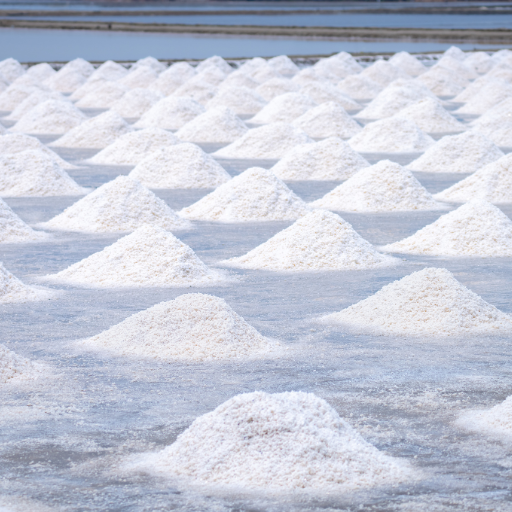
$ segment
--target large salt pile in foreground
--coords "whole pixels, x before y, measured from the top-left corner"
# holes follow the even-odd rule
[[[205,153],[200,147],[190,143],[181,143],[171,147],[159,150],[143,159],[131,172],[129,176],[139,181],[150,188],[181,188],[185,189],[196,188],[214,188],[230,180],[231,176],[210,155]]]
[[[260,111],[266,104],[265,99],[258,94],[255,90],[245,87],[223,86],[225,87],[220,88],[214,97],[206,103],[206,108],[209,109],[217,107],[227,107],[237,114],[242,115],[254,114]]]
[[[120,115],[125,118],[137,118],[142,115],[163,98],[162,94],[158,92],[145,89],[137,88],[129,91],[119,99],[111,105],[111,109]]]
[[[286,181],[307,180],[346,180],[362,168],[370,166],[367,161],[342,140],[336,137],[331,137],[316,143],[300,145],[295,147],[289,152],[276,164],[271,168],[272,172],[281,179]]]
[[[298,220],[291,226],[280,232],[264,243],[242,256],[229,259],[221,263],[234,267],[280,271],[349,270],[379,268],[397,264],[399,260],[384,255],[376,251],[372,245],[355,232],[351,225],[338,216],[330,212],[320,210],[316,210]]]
[[[181,97],[174,97],[170,96],[163,99],[158,102],[141,117],[133,126],[139,128],[151,127],[172,130],[177,130],[199,115],[205,112],[205,108],[196,101],[191,98]]]
[[[364,300],[359,302],[340,312],[327,315],[319,320],[325,323],[343,324],[361,332],[371,332],[390,335],[401,335],[434,336],[438,337],[498,334],[510,333],[512,329],[512,318],[486,302],[476,294],[458,282],[448,270],[440,268],[426,268],[385,286],[375,294]]]
[[[422,155],[407,166],[412,170],[430,172],[472,173],[484,166],[504,156],[504,153],[492,142],[483,135],[473,130],[458,135],[446,136],[440,139]]]
[[[512,221],[495,206],[483,200],[474,200],[443,216],[433,223],[421,229],[411,236],[398,242],[385,246],[382,250],[411,254],[422,254],[438,256],[478,256],[495,257],[512,256]]]
[[[181,210],[179,214],[186,218],[192,219],[228,222],[242,222],[280,220],[295,220],[310,212],[309,207],[278,178],[270,171],[260,168],[250,168],[221,186],[192,205]]]
[[[204,286],[214,284],[225,279],[222,273],[210,269],[199,259],[191,248],[180,241],[171,233],[155,226],[144,225],[134,232],[120,239],[115,243],[56,274],[44,277],[48,280],[69,283],[89,287],[107,288],[112,287],[177,287]]]
[[[187,430],[179,436],[175,443],[158,452],[137,456],[130,466],[134,469],[147,471],[161,476],[185,478],[196,484],[237,487],[263,490],[345,492],[373,486],[387,485],[413,478],[414,473],[406,463],[386,455],[367,442],[325,401],[312,394],[299,392],[273,394],[256,392],[235,396],[209,413],[197,418]]]
[[[11,303],[15,303],[31,301],[46,300],[54,296],[54,292],[48,290],[38,289],[28,286],[23,283],[5,268],[1,262],[0,264],[0,304]]]
[[[432,195],[415,179],[411,172],[396,163],[387,160],[383,160],[372,166],[360,170],[356,174],[321,198],[311,203],[310,206],[317,208],[324,208],[334,210],[367,212],[425,210],[433,210],[445,207],[433,199]]]
[[[274,123],[251,129],[244,135],[229,145],[215,152],[214,156],[222,158],[257,159],[278,159],[282,157],[292,148],[300,144],[314,142],[303,131],[288,124],[284,123]]]
[[[4,201],[0,198],[0,243],[12,243],[32,241],[37,241],[47,238],[46,234],[41,232],[35,231],[19,218]]]
[[[264,337],[241,317],[221,298],[204,294],[194,293],[182,295],[174,300],[161,303],[131,316],[122,322],[99,334],[82,342],[85,345],[112,352],[119,355],[143,357],[164,360],[201,361],[225,359],[236,359],[268,355],[280,345]]]
[[[41,224],[42,227],[68,231],[91,232],[120,232],[133,231],[144,225],[152,225],[171,231],[190,228],[191,222],[181,218],[163,201],[139,182],[127,176],[119,176],[112,181],[106,183],[47,222]]]
[[[4,384],[20,380],[32,379],[37,377],[39,373],[38,369],[34,365],[34,364],[27,359],[7,349],[4,345],[0,345],[0,384]]]
[[[49,92],[41,90],[36,90],[27,97],[20,103],[17,106],[11,113],[9,116],[5,117],[6,120],[14,121],[18,121],[20,119],[37,105],[45,101],[49,100],[66,101],[66,98],[61,94],[57,92]]]
[[[263,124],[279,122],[290,122],[299,117],[312,108],[318,106],[310,97],[300,93],[291,92],[278,96],[272,100],[253,117],[249,121],[253,123]]]

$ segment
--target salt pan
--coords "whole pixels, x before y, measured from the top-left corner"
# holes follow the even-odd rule
[[[177,130],[199,115],[205,112],[205,108],[199,103],[191,98],[175,97],[171,96],[163,99],[158,102],[145,113],[141,117],[133,126],[137,128],[144,128],[149,127],[166,129],[171,130]]]
[[[292,93],[286,93],[277,97],[272,100],[251,119],[250,122],[262,124],[281,122],[289,122],[299,117],[307,111],[317,105],[313,99],[300,93]]]
[[[125,118],[137,118],[142,115],[163,98],[162,94],[148,89],[134,88],[129,91],[123,96],[112,104],[111,109],[113,111]]]
[[[229,107],[235,114],[253,114],[258,112],[266,105],[266,101],[254,90],[243,87],[223,87],[217,92],[213,98],[209,100],[206,104],[207,109],[218,107]]]

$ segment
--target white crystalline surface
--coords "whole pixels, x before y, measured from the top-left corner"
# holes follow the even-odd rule
[[[315,208],[324,208],[334,210],[368,212],[401,211],[418,210],[433,210],[445,207],[437,202],[432,196],[417,180],[412,173],[398,164],[387,160],[383,160],[372,166],[360,170],[356,174],[321,198],[309,204]]]
[[[28,286],[23,283],[4,267],[2,263],[0,263],[0,304],[13,303],[18,303],[32,301],[45,300],[54,296],[53,292],[49,290],[38,289]]]
[[[43,81],[56,73],[52,66],[45,62],[44,62],[29,67],[27,71],[27,75],[39,81]]]
[[[378,60],[371,65],[363,70],[360,74],[361,77],[368,78],[383,87],[385,87],[395,80],[402,78],[406,79],[411,77],[401,69],[386,61],[382,60]]]
[[[124,96],[129,89],[117,82],[107,82],[93,88],[90,92],[82,96],[76,104],[77,107],[82,108],[110,108],[112,104]]]
[[[148,90],[152,90],[160,92],[165,96],[172,94],[175,91],[189,79],[193,77],[197,72],[186,62],[177,62],[161,73],[156,80],[149,85]]]
[[[88,195],[67,208],[55,217],[40,225],[46,228],[70,231],[87,232],[122,232],[133,231],[144,225],[153,225],[170,231],[190,228],[190,222],[179,217],[167,204],[139,182],[127,176],[119,176],[112,181],[106,183]]]
[[[292,392],[273,394],[256,392],[235,396],[212,411],[196,419],[188,429],[178,437],[175,443],[158,452],[138,456],[132,463],[133,468],[168,477],[180,477],[197,484],[279,491],[351,491],[369,487],[396,483],[413,477],[414,473],[406,463],[385,454],[364,440],[326,401],[310,393]]]
[[[180,128],[199,115],[205,112],[205,108],[199,103],[191,98],[170,96],[163,99],[158,102],[145,113],[133,126],[137,128],[142,128],[149,127],[176,130]]]
[[[195,77],[193,77],[179,87],[173,94],[174,97],[188,97],[203,105],[204,105],[218,93],[218,88],[208,83],[195,81]]]
[[[271,168],[272,172],[281,179],[286,181],[307,180],[344,180],[349,178],[361,169],[370,165],[366,160],[342,140],[336,137],[331,137],[316,143],[297,146],[289,152],[276,164]]]
[[[29,83],[22,84],[16,83],[11,84],[0,93],[0,110],[11,111],[13,110],[30,95],[35,92],[43,90],[50,93],[49,89],[38,85],[35,80],[28,78]],[[3,83],[0,76],[0,82],[3,86]]]
[[[0,62],[0,73],[9,81],[13,81],[24,74],[25,74],[25,70],[21,64],[16,60],[12,58],[6,58]]]
[[[479,296],[458,282],[448,270],[441,268],[426,268],[385,286],[375,294],[339,312],[328,315],[319,320],[324,323],[344,324],[359,332],[371,332],[388,335],[427,336],[437,337],[500,334],[509,333],[512,329],[512,318],[485,301]]]
[[[181,143],[171,147],[159,150],[145,158],[132,170],[129,176],[139,181],[150,188],[181,188],[185,189],[196,188],[214,188],[230,180],[230,175],[210,155],[205,153],[200,147],[190,143]]]
[[[425,85],[436,95],[441,97],[448,96],[455,96],[459,94],[469,85],[469,81],[462,77],[460,77],[454,72],[446,68],[434,66],[417,78],[417,80]]]
[[[20,103],[17,106],[5,119],[15,121],[19,120],[24,115],[37,105],[45,101],[52,99],[60,101],[66,101],[65,97],[61,93],[52,91],[36,90],[27,97]]]
[[[236,71],[227,76],[227,77],[219,86],[219,90],[228,87],[242,87],[252,89],[256,89],[260,84],[253,79],[243,73]]]
[[[494,143],[478,132],[472,130],[459,135],[445,136],[439,140],[422,155],[407,166],[414,171],[436,172],[467,173],[472,173],[484,166],[504,156],[504,154]]]
[[[273,123],[256,128],[251,129],[244,135],[229,145],[215,152],[214,155],[221,158],[278,159],[284,156],[289,150],[298,145],[313,142],[305,132],[286,123]]]
[[[302,87],[300,93],[309,97],[319,105],[326,102],[335,102],[347,110],[360,110],[361,105],[349,97],[334,85],[327,83],[311,82],[313,83],[306,84]]]
[[[316,107],[317,103],[310,97],[300,93],[290,92],[278,96],[272,100],[253,117],[250,122],[262,124],[280,122],[290,122],[299,117],[310,109]]]
[[[411,76],[417,76],[427,71],[427,68],[415,57],[405,51],[402,51],[395,54],[389,59],[389,63],[401,69],[405,72]]]
[[[291,80],[287,78],[275,78],[265,82],[257,87],[256,92],[262,96],[266,101],[270,101],[276,97],[289,92],[299,92],[300,86]]]
[[[459,76],[469,80],[477,79],[478,75],[474,69],[470,65],[466,65],[466,63],[445,54],[441,59],[439,59],[435,66],[439,67],[443,67],[449,70],[455,72]]]
[[[121,136],[108,146],[87,161],[93,164],[116,165],[135,165],[149,155],[159,150],[173,145],[178,143],[178,139],[171,133],[159,128],[145,128],[145,129],[129,132]]]
[[[163,99],[163,95],[158,92],[146,89],[136,88],[129,91],[122,97],[112,104],[111,109],[123,117],[128,118],[138,118],[147,111],[160,100]]]
[[[38,376],[39,372],[35,365],[25,358],[7,349],[4,345],[0,345],[0,384],[4,384],[15,381],[35,378]]]
[[[157,79],[158,73],[150,67],[146,66],[141,66],[132,70],[126,75],[118,80],[119,83],[124,86],[132,89],[135,88],[146,88],[153,82]]]
[[[504,84],[508,83],[506,81],[490,77],[485,75],[475,80],[459,94],[453,99],[454,102],[465,103],[469,101],[479,94],[486,85],[499,83]]]
[[[184,217],[190,219],[232,222],[268,221],[275,220],[295,220],[310,212],[309,207],[278,178],[270,171],[260,168],[250,168],[232,179],[190,206],[185,208],[178,213]]]
[[[75,101],[79,100],[83,98],[90,93],[97,90],[102,86],[109,83],[114,84],[114,82],[110,82],[104,78],[99,77],[90,78],[80,87],[69,96],[70,101]],[[119,86],[124,92],[126,89]]]
[[[339,82],[337,86],[340,90],[355,100],[365,100],[372,99],[378,95],[383,89],[383,87],[369,78],[358,75],[351,75]]]
[[[93,73],[89,76],[88,81],[94,80],[98,78],[102,78],[110,81],[114,81],[122,78],[128,74],[128,70],[123,66],[111,60],[106,60],[108,61],[103,62],[99,67],[95,69]]]
[[[44,277],[48,280],[73,284],[86,287],[105,288],[132,287],[177,287],[200,286],[215,284],[225,279],[224,274],[210,269],[199,259],[191,248],[183,243],[171,233],[155,226],[146,225],[139,228],[134,232],[120,239],[115,243],[56,274]]]
[[[244,255],[220,262],[233,267],[279,271],[353,270],[361,269],[379,268],[396,264],[400,261],[377,252],[373,246],[354,231],[351,225],[338,216],[330,212],[320,210],[316,210],[296,221],[293,225],[278,233],[267,241]]]
[[[281,74],[286,75],[293,75],[300,71],[297,66],[288,56],[284,55],[280,55],[272,58],[267,61],[270,66],[276,71]]]
[[[71,69],[66,69],[63,67],[55,74],[44,80],[43,85],[55,91],[58,91],[64,93],[72,93],[85,83],[87,77],[82,72]]]
[[[216,55],[208,58],[204,60],[196,66],[196,71],[198,72],[202,71],[207,68],[213,66],[224,72],[224,74],[228,74],[232,72],[233,68],[221,57]]]
[[[180,296],[174,300],[163,302],[129,317],[124,321],[97,335],[82,342],[83,344],[124,356],[133,356],[164,360],[201,361],[248,358],[256,356],[264,356],[274,351],[280,345],[264,337],[241,317],[221,298],[205,294],[193,293]]]
[[[0,198],[0,243],[12,243],[41,240],[47,238],[46,234],[41,232],[35,231],[19,218],[5,202]]]
[[[456,111],[457,113],[474,114],[485,114],[489,109],[512,96],[512,84],[500,80],[496,80],[483,86],[477,95],[476,95]]]
[[[253,114],[259,112],[266,104],[265,99],[259,94],[255,90],[244,87],[225,86],[219,89],[215,96],[206,103],[206,108],[209,109],[217,107],[228,107],[237,114]]]

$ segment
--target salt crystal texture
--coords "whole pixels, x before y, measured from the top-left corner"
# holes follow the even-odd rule
[[[508,98],[491,108],[485,113],[470,123],[472,124],[470,125],[478,131],[485,127],[495,129],[504,123],[512,122],[512,98]]]
[[[375,98],[383,89],[382,86],[370,79],[359,75],[351,75],[338,83],[337,87],[344,93],[355,100],[367,100]]]
[[[68,98],[73,101],[80,100],[89,94],[97,90],[101,87],[106,84],[115,84],[116,89],[119,90],[126,91],[126,88],[100,77],[90,78],[81,86],[72,93]],[[93,95],[89,97],[93,102],[97,99]]]
[[[405,78],[403,79],[411,78],[406,72],[386,61],[382,60],[378,60],[365,69],[360,74],[361,77],[368,78],[383,87],[385,87],[398,78]]]
[[[4,201],[0,199],[0,243],[13,243],[43,240],[47,238],[47,234],[41,232],[35,231],[19,218]]]
[[[138,456],[131,464],[131,468],[169,477],[179,477],[196,484],[267,490],[347,492],[374,486],[394,484],[414,477],[414,473],[406,463],[386,455],[367,442],[326,402],[313,394],[298,392],[273,394],[254,392],[233,397],[212,411],[196,419],[188,429],[179,436],[175,443],[158,452]]]
[[[66,72],[70,70],[78,72],[82,74],[83,76],[88,77],[94,72],[94,67],[87,61],[82,58],[76,58],[71,61],[67,62],[59,71]]]
[[[346,180],[362,168],[370,166],[367,161],[342,140],[336,137],[330,137],[320,142],[296,146],[271,168],[272,172],[281,179],[286,181],[307,180]]]
[[[321,59],[312,67],[318,75],[333,82],[336,82],[349,76],[360,72],[363,68],[358,65],[355,69],[352,62],[341,59],[336,56],[332,56],[332,57]]]
[[[12,58],[8,58],[0,61],[0,73],[10,82],[14,81],[17,78],[25,74],[25,70],[23,66],[16,60]]]
[[[7,349],[4,345],[0,345],[0,384],[5,384],[9,382],[15,382],[21,380],[32,379],[37,377],[39,373],[37,367],[27,359]]]
[[[438,337],[499,334],[503,334],[512,331],[512,318],[486,302],[476,294],[458,282],[448,270],[440,268],[426,268],[385,286],[374,295],[339,312],[328,315],[320,319],[322,323],[343,324],[360,332],[372,332],[389,335],[426,336],[434,336]]]
[[[417,78],[417,80],[425,85],[436,95],[440,97],[449,97],[456,96],[462,92],[469,84],[469,81],[459,77],[452,71],[445,68],[434,66]]]
[[[128,70],[123,66],[111,60],[108,60],[104,62],[89,76],[88,81],[92,81],[101,78],[110,81],[115,81],[120,79],[124,77],[128,74]]]
[[[219,90],[215,96],[206,103],[206,108],[208,109],[218,107],[228,107],[237,114],[253,114],[258,112],[266,105],[266,101],[254,90],[243,87],[224,87]]]
[[[162,94],[155,91],[151,91],[147,89],[136,88],[131,90],[111,105],[111,110],[116,112],[124,118],[137,118],[141,116],[160,100],[164,97]]]
[[[255,116],[250,119],[250,122],[255,123],[263,124],[279,122],[290,122],[299,117],[307,111],[318,104],[308,96],[298,93],[290,92],[292,93],[286,93],[277,97],[272,100],[262,109]]]
[[[61,92],[62,93],[72,93],[84,84],[87,78],[83,73],[70,69],[61,68],[57,73],[44,80],[42,84],[52,90]]]
[[[279,348],[278,343],[264,337],[241,317],[221,298],[205,294],[193,293],[182,295],[171,301],[163,302],[129,317],[122,322],[91,338],[84,340],[81,344],[125,356],[133,356],[164,360],[193,361],[204,361],[248,358],[265,356]]]
[[[503,80],[492,78],[486,76],[482,76],[474,81],[459,94],[454,98],[453,97],[453,102],[461,103],[465,103],[479,95],[482,89],[489,84],[497,84],[495,83],[507,84],[507,82]]]
[[[28,97],[33,93],[43,90],[49,91],[49,89],[29,84],[12,84],[0,93],[0,110],[5,111],[11,111],[13,110]]]
[[[260,84],[248,76],[243,73],[236,71],[227,76],[227,77],[219,86],[219,90],[227,87],[243,87],[251,89],[256,89]],[[282,79],[286,81],[288,79]]]
[[[509,82],[512,81],[512,64],[507,64],[499,63],[492,68],[485,76],[489,78],[497,79],[501,79]]]
[[[41,82],[48,78],[52,76],[56,73],[55,69],[47,63],[43,62],[32,66],[28,68],[26,74],[35,79]]]
[[[141,67],[148,67],[152,69],[157,73],[160,73],[166,69],[166,65],[155,58],[151,56],[147,56],[149,57],[142,58],[138,60],[131,66],[130,71],[133,71]]]
[[[59,101],[66,101],[66,99],[61,93],[57,92],[49,92],[41,90],[36,90],[23,100],[5,119],[10,120],[16,121],[20,119],[33,108],[39,104],[51,99]]]
[[[301,86],[316,82],[324,83],[328,80],[316,73],[316,71],[312,68],[304,68],[292,78],[292,82],[293,82]]]
[[[300,92],[314,100],[318,104],[329,102],[336,102],[344,108],[350,110],[357,110],[361,108],[361,105],[345,94],[338,88],[334,85],[327,83],[312,82],[303,86]]]
[[[133,126],[137,128],[142,128],[149,127],[176,130],[180,128],[199,115],[205,112],[205,108],[199,103],[191,98],[174,97],[170,96],[159,101],[144,114]]]
[[[174,92],[189,79],[193,77],[197,72],[186,62],[179,62],[173,64],[159,75],[157,79],[148,86],[148,89],[160,92],[166,97]]]
[[[281,220],[294,220],[306,214],[310,211],[309,207],[278,178],[269,170],[254,167],[246,170],[190,206],[183,209],[178,213],[182,216],[191,219],[227,222],[243,222]]]
[[[299,68],[297,66],[288,56],[284,55],[280,55],[272,58],[267,61],[269,65],[277,72],[283,75],[293,75],[299,72]]]
[[[44,277],[48,280],[98,288],[143,287],[182,287],[214,285],[226,278],[221,272],[210,269],[199,259],[191,248],[180,241],[171,233],[155,226],[145,225],[111,245],[58,273]]]
[[[496,81],[487,84],[482,87],[478,95],[476,95],[456,111],[457,113],[472,114],[485,114],[489,109],[512,96],[512,85],[503,81]]]
[[[512,121],[507,121],[497,126],[493,123],[494,124],[484,124],[478,126],[478,131],[484,135],[498,146],[508,148],[512,147]]]
[[[459,76],[469,80],[477,79],[478,75],[474,69],[472,69],[470,65],[468,65],[464,62],[462,62],[455,58],[445,55],[434,65],[438,67],[443,67],[449,70],[455,72]]]
[[[178,97],[185,97],[190,98],[196,101],[201,104],[205,104],[211,99],[215,96],[218,91],[217,87],[206,83],[197,83],[191,82],[192,78],[187,81],[174,91],[173,96]]]
[[[291,80],[286,78],[274,78],[263,83],[256,88],[256,92],[262,96],[266,101],[270,101],[276,97],[289,92],[297,92],[300,90],[300,86]]]
[[[125,76],[117,80],[120,84],[128,88],[146,88],[153,82],[157,79],[158,75],[154,70],[147,66],[141,66],[131,71]]]
[[[106,82],[84,95],[75,105],[80,108],[110,108],[113,103],[123,97],[127,91],[127,87],[117,82]]]
[[[219,86],[225,79],[227,75],[222,71],[218,68],[214,66],[211,66],[198,73],[187,81],[188,84],[208,84],[215,87]]]
[[[248,60],[241,65],[238,69],[238,71],[242,72],[249,75],[261,67],[269,66],[268,65],[264,58],[259,57],[255,57]]]
[[[41,224],[41,227],[60,230],[95,233],[102,232],[120,232],[133,231],[144,225],[152,225],[171,231],[191,228],[190,222],[179,217],[167,204],[139,182],[127,176],[119,176],[112,181],[104,184],[88,195],[72,205],[50,220]]]
[[[364,168],[340,185],[321,198],[311,203],[310,206],[316,208],[324,208],[334,210],[368,212],[400,211],[421,210],[435,210],[445,207],[441,204],[436,202],[432,196],[416,179],[411,172],[396,163],[387,160],[383,160],[372,166]]]
[[[232,73],[233,69],[222,57],[218,56],[212,56],[200,62],[196,68],[196,72],[200,72],[212,66],[216,67],[220,70],[226,75]]]
[[[427,68],[415,57],[406,51],[402,51],[395,54],[389,59],[389,63],[399,68],[408,74],[408,75],[416,77],[427,71]]]
[[[54,296],[54,291],[39,289],[28,286],[23,283],[4,267],[2,263],[0,263],[0,304],[13,303],[19,303],[31,301],[46,300]]]
[[[262,66],[261,66],[255,70],[249,73],[249,76],[259,83],[264,83],[264,82],[274,78],[283,78],[283,75],[274,70],[275,69],[266,63]]]

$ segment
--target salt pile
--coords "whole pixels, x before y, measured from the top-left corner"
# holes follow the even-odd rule
[[[180,140],[184,141],[208,143],[229,143],[234,141],[244,135],[249,130],[244,122],[228,107],[214,107],[190,121],[179,130],[176,135]]]
[[[190,247],[184,244],[171,233],[155,226],[146,225],[139,228],[134,232],[120,239],[115,243],[56,274],[47,276],[46,279],[89,287],[105,288],[114,287],[182,287],[211,285],[223,280],[225,276],[221,272],[209,269],[196,255]]]
[[[489,109],[487,112],[471,122],[471,126],[479,131],[485,128],[490,128],[497,129],[501,124],[512,122],[512,98],[508,98],[497,105]]]
[[[271,66],[266,63],[262,66],[261,66],[252,72],[249,73],[249,76],[259,83],[264,83],[264,82],[274,78],[283,78],[283,75],[274,70]]]
[[[83,344],[125,356],[135,356],[161,360],[202,361],[247,358],[268,355],[280,345],[264,337],[241,317],[221,298],[200,293],[184,294],[171,301],[163,302],[129,317],[124,321],[97,335],[82,342]]]
[[[145,66],[142,66],[130,71],[127,75],[118,80],[120,84],[128,88],[146,88],[153,82],[157,79],[158,73],[149,67]]]
[[[303,86],[300,93],[309,97],[318,104],[329,102],[335,102],[339,104],[344,108],[350,110],[357,110],[361,108],[361,105],[345,94],[337,87],[329,83],[312,82]]]
[[[67,94],[72,93],[84,84],[88,77],[80,71],[63,67],[58,72],[44,80],[41,84],[52,90]]]
[[[414,171],[436,172],[467,173],[472,173],[484,166],[504,156],[504,153],[492,142],[483,135],[472,130],[459,135],[445,136],[438,141],[421,156],[407,166]]]
[[[512,154],[504,156],[493,162],[483,167],[463,180],[435,195],[435,198],[442,201],[459,202],[464,202],[476,199],[480,199],[488,201],[495,204],[508,203],[512,203]]]
[[[402,51],[395,54],[389,59],[389,63],[400,69],[409,75],[414,77],[418,76],[427,71],[427,68],[415,57],[405,51]]]
[[[156,80],[149,85],[148,90],[158,91],[165,96],[167,96],[173,93],[182,85],[196,74],[196,72],[187,62],[177,62],[161,73]]]
[[[152,69],[157,73],[160,73],[166,69],[166,65],[155,58],[151,56],[147,56],[149,57],[142,58],[138,60],[130,67],[130,71],[133,71],[141,67],[148,67]]]
[[[365,69],[360,74],[361,77],[370,79],[383,87],[385,87],[395,80],[402,78],[406,79],[411,77],[405,72],[399,68],[388,62],[383,60],[378,60]]]
[[[218,90],[217,87],[210,84],[204,83],[191,82],[192,78],[179,87],[173,94],[173,96],[178,97],[185,97],[190,98],[196,101],[201,104],[205,104],[214,97]]]
[[[319,82],[322,83],[326,82],[326,79],[317,74],[313,68],[311,67],[303,69],[292,78],[292,82],[293,82],[301,86],[307,85],[307,84]]]
[[[299,72],[299,68],[297,66],[288,56],[284,55],[280,55],[272,58],[267,61],[268,65],[272,67],[275,71],[283,75],[293,75]]]
[[[451,71],[456,73],[456,75],[463,78],[467,80],[472,80],[477,79],[478,75],[475,70],[465,63],[455,58],[445,55],[437,62],[435,66],[445,68]]]
[[[158,128],[147,128],[145,129],[129,132],[121,136],[108,146],[87,161],[92,164],[115,165],[136,165],[146,157],[160,149],[168,147],[178,143],[178,139],[171,133],[165,130]]]
[[[96,87],[77,101],[76,106],[80,108],[110,108],[113,103],[123,97],[126,93],[128,89],[120,83],[114,82],[107,82]]]
[[[426,268],[385,286],[374,295],[343,310],[323,317],[321,322],[343,324],[359,331],[380,333],[390,335],[417,335],[442,337],[447,336],[501,334],[512,331],[512,318],[506,315],[458,282],[448,270],[440,268]]]
[[[52,297],[54,293],[48,290],[37,289],[24,284],[4,267],[2,263],[0,263],[0,304],[13,303],[17,303],[31,301],[46,300]]]
[[[465,53],[459,48],[455,46],[452,46],[444,52],[443,56],[445,56],[450,57],[459,61],[464,61],[467,57]]]
[[[136,88],[129,91],[112,105],[110,109],[125,118],[138,118],[147,111],[160,100],[163,99],[163,95],[160,93],[146,89]]]
[[[512,147],[512,120],[509,119],[501,124],[491,123],[478,125],[477,130],[498,146],[506,148]]]
[[[248,76],[241,72],[235,71],[228,76],[219,86],[219,90],[226,87],[243,87],[251,89],[256,89],[260,84]]]
[[[139,181],[150,188],[180,188],[184,189],[195,188],[214,188],[230,180],[230,175],[209,155],[196,145],[189,143],[182,143],[154,152],[142,160],[131,172],[129,176]]]
[[[48,238],[45,233],[35,231],[19,218],[4,201],[0,199],[0,243],[12,243],[32,241],[36,241]]]
[[[317,105],[313,99],[308,96],[298,93],[291,92],[283,94],[273,99],[254,116],[249,121],[253,123],[263,124],[279,122],[290,122],[299,117],[307,111]]]
[[[258,112],[266,105],[266,101],[254,90],[243,87],[222,87],[213,98],[206,103],[207,109],[218,107],[228,107],[237,114],[253,114]]]
[[[241,257],[232,258],[221,263],[239,268],[260,269],[277,271],[353,270],[375,268],[380,268],[397,264],[399,260],[381,254],[375,250],[373,246],[356,233],[351,225],[338,216],[330,212],[316,210],[296,221],[293,225],[278,233],[267,241]]]
[[[280,220],[295,220],[310,212],[309,207],[278,178],[271,172],[265,169],[255,167],[246,170],[190,206],[185,208],[178,213],[182,216],[191,219],[227,222],[242,222]]]
[[[450,97],[455,96],[462,92],[469,84],[469,81],[459,76],[454,72],[442,67],[434,66],[418,77],[417,80],[425,85],[436,95],[440,97]]]
[[[22,379],[30,379],[36,377],[38,373],[37,369],[30,361],[7,349],[4,345],[0,345],[0,384],[4,384]]]
[[[300,90],[300,86],[289,79],[283,78],[274,78],[263,83],[256,88],[256,92],[262,96],[266,101],[270,101],[276,97],[289,92],[297,92]]]
[[[495,80],[483,86],[477,95],[473,96],[468,102],[457,110],[456,113],[473,114],[483,114],[496,105],[512,96],[512,85],[504,81]]]
[[[383,89],[383,87],[370,79],[359,75],[351,75],[338,83],[337,87],[344,93],[355,100],[367,100],[375,98]]]
[[[355,69],[352,62],[342,60],[336,56],[333,56],[328,58],[320,59],[313,67],[316,73],[321,77],[333,82],[336,82],[349,76],[360,72],[363,68],[358,65]]]
[[[171,130],[177,130],[199,115],[205,112],[205,108],[196,101],[190,98],[173,97],[171,96],[161,100],[145,113],[133,126],[137,128],[142,128],[149,127],[166,129]]]
[[[308,180],[346,180],[361,169],[370,165],[367,161],[342,140],[336,137],[331,137],[316,143],[300,145],[295,147],[270,169],[276,176],[285,181]]]
[[[274,394],[255,392],[235,396],[212,411],[196,419],[188,429],[180,435],[174,443],[159,452],[138,456],[133,464],[133,469],[147,471],[161,476],[185,478],[197,484],[268,490],[300,491],[311,490],[346,492],[368,487],[397,483],[412,477],[413,473],[406,463],[386,455],[364,440],[327,402],[311,393],[293,392]]]
[[[200,72],[212,66],[216,67],[220,70],[226,75],[232,73],[233,69],[222,57],[218,56],[212,56],[200,62],[196,68],[196,72]]]
[[[215,152],[214,156],[222,158],[275,159],[281,158],[291,149],[297,145],[312,142],[305,132],[286,123],[274,123],[263,126],[254,129],[250,129],[247,133],[229,145]]]
[[[301,116],[292,122],[292,126],[302,129],[305,133],[311,137],[320,139],[330,137],[350,138],[358,133],[362,130],[361,126],[348,114],[342,106],[335,102],[326,102],[311,109]]]
[[[444,207],[440,203],[436,202],[432,196],[416,179],[411,172],[396,163],[387,160],[383,160],[372,166],[360,170],[356,174],[321,198],[311,203],[310,207],[347,211],[370,212],[428,210],[436,210]]]
[[[57,72],[47,63],[43,62],[32,66],[28,68],[26,74],[36,80],[41,82],[54,75]]]
[[[60,147],[89,148],[103,148],[111,144],[119,137],[131,131],[131,127],[126,122],[119,114],[111,111],[107,111],[94,118],[89,119],[78,126],[74,128],[58,139],[50,144],[51,146]]]
[[[126,91],[126,88],[100,77],[95,78],[90,78],[81,86],[70,95],[69,99],[73,101],[80,100],[91,93],[97,90],[102,86],[106,84],[115,84],[116,90]],[[94,95],[88,98],[93,101],[95,100]]]
[[[70,61],[65,64],[65,65],[61,67],[59,71],[66,72],[72,70],[81,73],[83,76],[88,77],[94,72],[94,67],[87,61],[82,58],[77,58]]]
[[[41,197],[50,196],[82,195],[88,191],[81,187],[62,169],[55,162],[52,157],[39,150],[28,150],[14,154],[0,156],[0,195],[4,197],[33,196]]]
[[[46,88],[40,87],[34,84],[12,84],[0,93],[0,110],[5,111],[11,111],[13,110],[28,97],[35,92],[43,90],[47,92],[51,92]]]
[[[0,61],[0,74],[4,76],[9,82],[13,82],[15,80],[19,77],[25,74],[25,70],[21,64],[16,60],[12,58],[8,58]]]
[[[61,94],[57,92],[49,92],[41,90],[36,90],[23,100],[5,119],[10,120],[17,121],[33,108],[39,104],[51,99],[59,101],[66,101],[66,98]]]
[[[512,81],[512,64],[499,63],[492,68],[485,76],[488,78],[505,80],[509,82]]]
[[[219,86],[226,78],[226,74],[218,68],[214,66],[211,66],[197,73],[195,76],[188,80],[187,84],[208,84],[215,87]]]
[[[124,77],[128,74],[128,70],[123,66],[111,60],[106,60],[108,61],[103,62],[99,67],[95,69],[89,77],[88,82],[95,80],[99,78],[110,81],[115,81],[120,79]]]
[[[40,224],[45,228],[92,233],[133,231],[144,225],[150,225],[173,231],[190,228],[190,222],[180,218],[167,204],[139,182],[127,176],[119,176],[112,181],[106,183],[47,222]]]
[[[415,123],[406,119],[391,117],[367,124],[361,131],[349,140],[350,145],[357,151],[362,152],[405,153],[421,152],[424,151],[434,144],[434,140],[420,129]]]

